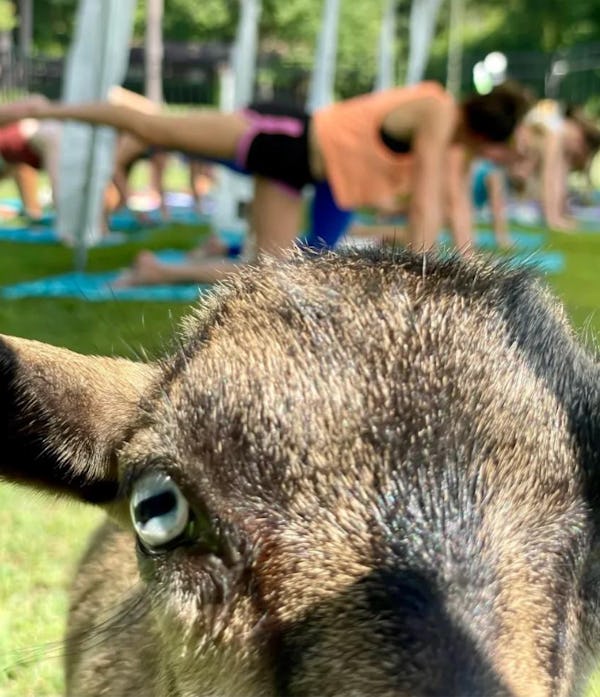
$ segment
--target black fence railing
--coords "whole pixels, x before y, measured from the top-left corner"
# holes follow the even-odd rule
[[[537,96],[555,98],[565,103],[583,104],[600,99],[600,43],[576,46],[559,52],[547,53],[532,51],[518,51],[506,52],[508,64],[508,76],[532,88]],[[473,90],[473,67],[486,56],[480,54],[465,52],[462,61],[462,91],[467,92]],[[431,77],[444,82],[446,68],[445,61],[431,61],[428,73]],[[595,110],[600,111],[600,103]]]
[[[538,96],[548,96],[572,103],[595,102],[596,110],[600,114],[600,44],[588,44],[551,54],[529,51],[507,52],[509,76],[531,87]],[[231,46],[215,42],[202,44],[188,44],[166,43],[163,64],[163,92],[166,103],[174,104],[217,104],[219,92],[219,69],[230,58]],[[61,94],[64,63],[62,59],[37,56],[24,59],[13,53],[0,53],[0,101],[8,101],[23,93],[39,92],[51,98],[59,98]],[[274,52],[259,55],[256,84],[256,97],[263,99],[273,99],[304,104],[312,65],[293,63]],[[144,54],[142,46],[131,49],[128,71],[124,85],[133,91],[144,92]],[[349,73],[340,65],[337,74],[337,86],[341,97],[370,89],[371,85],[364,77]],[[462,90],[467,93],[473,89],[473,66],[485,57],[474,53],[464,53],[462,61]],[[431,60],[426,76],[445,82],[446,60]]]

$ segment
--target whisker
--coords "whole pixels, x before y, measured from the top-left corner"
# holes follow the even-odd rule
[[[142,584],[138,584],[130,590],[127,598],[121,601],[107,617],[103,618],[93,625],[81,631],[67,634],[66,638],[57,641],[49,642],[28,648],[16,649],[9,654],[11,660],[0,668],[3,673],[9,673],[13,670],[48,660],[63,658],[85,652],[103,645],[128,628],[138,623],[150,611],[150,602],[145,588]]]

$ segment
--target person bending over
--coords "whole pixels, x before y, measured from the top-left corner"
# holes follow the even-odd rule
[[[43,215],[38,195],[38,172],[44,168],[49,176],[53,201],[56,202],[58,175],[58,164],[62,126],[56,121],[31,118],[23,118],[0,125],[0,177],[12,176],[17,186],[26,215],[34,221]],[[48,101],[41,95],[33,95],[22,102],[24,108],[48,105]]]
[[[528,112],[516,134],[517,147],[521,153],[522,162],[518,165],[518,178],[530,188],[535,185],[533,196],[540,199],[545,223],[551,228],[559,231],[570,232],[576,229],[576,221],[567,215],[567,189],[569,173],[576,171],[585,171],[600,148],[600,129],[574,108],[568,109],[563,113],[555,100],[544,99],[539,102]]]
[[[102,124],[130,132],[152,146],[196,154],[254,176],[255,188],[250,227],[256,238],[256,252],[279,255],[297,240],[303,220],[302,189],[311,184],[315,189],[306,244],[312,247],[333,247],[351,222],[353,210],[363,206],[382,207],[409,193],[408,238],[413,249],[424,250],[434,246],[446,208],[457,248],[465,249],[471,242],[471,206],[468,180],[470,159],[477,154],[504,161],[512,154],[510,138],[530,104],[526,92],[516,85],[502,84],[486,95],[474,95],[458,103],[437,83],[425,82],[412,86],[394,88],[341,101],[309,114],[297,110],[257,104],[237,112],[225,113],[212,109],[200,109],[183,114],[145,113],[129,107],[107,103],[14,105],[0,110],[0,121],[29,115],[39,119],[73,119],[94,124]],[[193,281],[212,282],[240,267],[233,261],[194,263],[176,267],[163,266],[148,252],[138,258],[130,276],[130,283]]]

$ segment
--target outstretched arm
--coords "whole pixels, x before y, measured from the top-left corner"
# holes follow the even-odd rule
[[[493,170],[487,175],[485,183],[489,193],[489,198],[492,217],[492,224],[497,245],[504,248],[509,247],[511,242],[508,227],[506,209],[506,198],[503,173],[498,170]]]
[[[418,250],[429,249],[435,245],[442,222],[443,194],[443,175],[447,154],[455,123],[455,107],[451,101],[441,103],[437,100],[429,99],[415,106],[412,113],[414,120],[413,141],[412,148],[414,159],[413,188],[409,213],[409,236],[413,249]]]
[[[472,208],[469,177],[471,164],[464,147],[454,143],[448,150],[445,166],[445,187],[448,221],[456,248],[462,252],[466,252],[472,244]]]

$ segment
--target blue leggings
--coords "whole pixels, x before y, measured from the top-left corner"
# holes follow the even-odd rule
[[[309,228],[303,240],[305,246],[311,249],[320,250],[333,249],[347,230],[354,217],[354,211],[339,208],[334,200],[330,185],[326,180],[315,184],[314,195],[311,205],[309,217]]]

